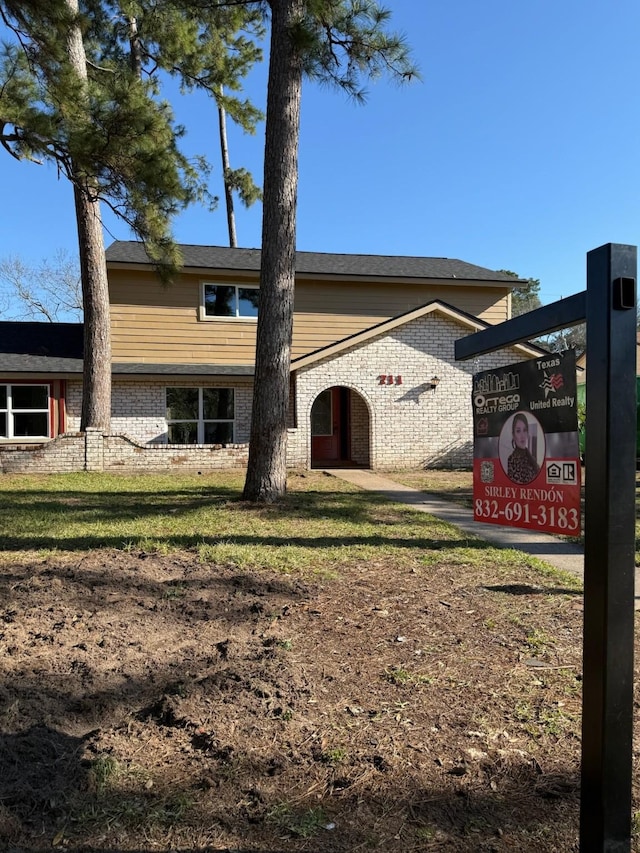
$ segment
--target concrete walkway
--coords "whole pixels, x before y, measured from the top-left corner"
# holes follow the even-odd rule
[[[472,510],[440,498],[434,494],[423,492],[411,487],[403,485],[369,470],[357,469],[325,469],[326,473],[346,481],[364,490],[371,490],[383,494],[391,500],[411,505],[416,510],[428,513],[448,522],[468,533],[500,547],[517,549],[541,559],[557,568],[583,578],[584,572],[584,551],[583,547],[551,535],[527,529],[486,524],[474,521]],[[640,571],[636,568],[635,599],[635,608],[640,610]]]

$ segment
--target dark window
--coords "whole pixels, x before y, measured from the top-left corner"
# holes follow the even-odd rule
[[[238,316],[245,317],[257,317],[258,311],[259,290],[256,288],[238,288]]]
[[[215,389],[205,388],[203,391],[203,401],[204,409],[203,416],[205,420],[233,420],[234,416],[234,394],[233,389]]]
[[[48,388],[45,386],[29,385],[12,385],[12,408],[15,410],[21,409],[38,410],[48,409]]]
[[[234,442],[234,389],[220,388],[166,388],[166,412],[168,444],[227,444]]]
[[[0,438],[21,438],[26,437],[49,438],[49,385],[30,385],[6,384],[0,386]]]
[[[233,423],[223,422],[204,422],[204,444],[226,444],[233,443]]]
[[[204,291],[205,307],[205,314],[208,316],[223,316],[225,317],[236,316],[235,305],[235,287],[224,286],[220,285],[205,285]]]
[[[168,443],[173,444],[194,444],[198,443],[198,426],[197,422],[178,422],[178,423],[168,423]]]
[[[14,413],[13,418],[13,435],[16,437],[38,437],[47,435],[48,413]]]
[[[199,415],[199,396],[197,388],[167,388],[166,393],[166,417],[168,421],[177,420],[197,420]]]
[[[312,406],[311,417],[311,431],[313,436],[332,435],[332,393],[330,388],[318,395]]]
[[[258,310],[259,291],[257,287],[242,287],[235,285],[204,284],[204,310],[205,316],[220,317],[257,318]]]

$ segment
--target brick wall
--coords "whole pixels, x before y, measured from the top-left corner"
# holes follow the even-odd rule
[[[434,312],[327,359],[297,371],[291,406],[288,434],[287,462],[290,467],[308,467],[311,459],[310,415],[313,403],[320,392],[337,384],[351,389],[351,457],[354,462],[374,468],[470,466],[472,458],[471,374],[522,360],[522,354],[512,348],[465,362],[455,362],[454,341],[467,333],[465,328]],[[101,433],[73,434],[80,424],[81,382],[69,381],[67,391],[68,433],[43,446],[11,450],[0,448],[0,471],[32,472],[129,469],[218,468],[246,466],[252,396],[251,379],[237,377],[226,382],[189,381],[171,377],[157,381],[115,381],[113,387],[112,434],[104,437]],[[169,385],[181,387],[235,387],[235,444],[222,449],[207,445],[178,446],[166,444],[165,389]],[[429,380],[436,375],[440,381],[434,391]],[[379,376],[392,377],[391,383],[380,384]]]
[[[351,408],[350,413],[351,435],[351,458],[354,463],[364,466],[369,466],[371,462],[370,454],[371,434],[371,421],[368,408],[364,399],[358,394],[352,393],[350,403]]]
[[[19,448],[0,447],[0,473],[49,473],[70,472],[86,470],[84,437],[80,438],[79,434],[64,434],[45,444]]]
[[[124,435],[104,435],[98,430],[87,430],[87,433],[66,433],[45,444],[22,449],[0,448],[0,473],[64,473],[81,471],[138,470],[164,470],[176,468],[183,470],[206,470],[245,467],[247,463],[248,444],[236,444],[223,447],[212,445],[192,445],[188,446],[141,444]]]
[[[252,400],[252,383],[250,379],[231,378],[227,381],[186,380],[168,376],[166,379],[150,381],[130,381],[114,380],[112,390],[112,406],[111,431],[116,434],[124,434],[141,443],[167,444],[166,403],[165,388],[170,387],[214,387],[235,388],[235,443],[244,443],[249,441]],[[71,432],[80,430],[82,383],[69,381],[67,391],[67,430]]]
[[[378,469],[404,467],[462,467],[471,465],[473,444],[471,404],[471,377],[474,372],[522,360],[522,354],[512,349],[495,353],[467,362],[455,362],[454,341],[466,334],[465,329],[441,315],[432,313],[398,327],[390,333],[300,370],[297,379],[297,429],[289,432],[289,464],[305,464],[310,457],[310,417],[312,404],[320,392],[336,384],[352,389],[352,459]],[[430,381],[433,376],[440,378],[436,390],[432,389]],[[391,382],[380,383],[380,376],[392,377]]]

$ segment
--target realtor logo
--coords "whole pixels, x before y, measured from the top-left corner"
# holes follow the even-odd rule
[[[550,392],[557,392],[564,384],[564,379],[562,373],[556,373],[549,375],[545,370],[544,375],[544,379],[540,386],[544,391],[546,400]]]
[[[573,461],[546,461],[546,479],[547,483],[560,484],[567,484],[576,485],[578,481],[577,476],[577,462]]]

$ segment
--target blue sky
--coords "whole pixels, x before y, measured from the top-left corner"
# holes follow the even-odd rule
[[[638,48],[640,5],[634,0],[539,0],[527,3],[498,0],[387,0],[395,27],[407,36],[423,79],[401,88],[383,79],[369,85],[366,106],[357,106],[338,92],[306,82],[303,93],[297,243],[300,250],[370,254],[415,255],[457,258],[493,269],[511,269],[523,277],[540,278],[544,304],[584,289],[586,251],[608,242],[640,243],[640,52]],[[17,162],[0,151],[0,184],[4,201],[0,214],[0,257],[16,255],[34,264],[62,250],[78,255],[70,185],[51,167]],[[173,100],[176,114],[188,131],[183,146],[188,153],[206,153],[214,166],[210,189],[221,195],[216,113],[205,97],[194,95]],[[225,213],[221,205],[216,213],[193,207],[175,220],[174,233],[179,242],[227,245]],[[232,165],[249,167],[258,182],[262,180],[263,124],[254,138],[229,129]],[[236,206],[239,245],[253,247],[260,245],[260,205],[248,211]],[[259,68],[248,82],[248,95],[261,107],[265,100],[265,68]],[[131,238],[125,225],[106,215],[106,241]]]

